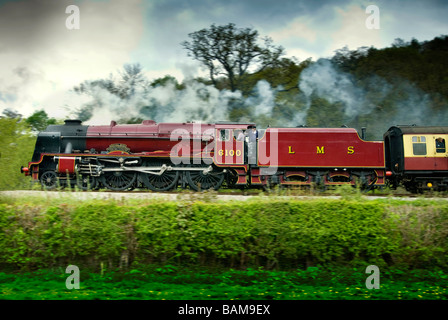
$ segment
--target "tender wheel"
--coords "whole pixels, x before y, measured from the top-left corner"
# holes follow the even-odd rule
[[[47,171],[43,173],[40,178],[41,185],[47,190],[51,190],[56,188],[58,184],[58,178],[56,172],[52,171]]]
[[[107,188],[111,190],[118,191],[122,191],[132,188],[137,178],[137,172],[121,171],[112,171],[110,172],[105,172],[101,177],[101,181],[103,185]]]
[[[205,173],[202,171],[186,171],[186,177],[190,187],[195,191],[213,189],[218,190],[222,184],[224,180],[224,175],[222,171],[213,171]],[[201,167],[205,170],[206,170],[206,167]]]
[[[98,184],[98,182],[97,178],[90,175],[79,175],[77,178],[77,185],[80,189],[85,191],[87,190],[91,190],[97,188]]]
[[[179,171],[164,171],[161,175],[157,175],[146,173],[140,173],[140,177],[145,186],[151,190],[156,191],[165,191],[170,190],[176,187],[178,181],[179,175]],[[154,164],[149,164],[149,166],[162,166],[161,162]]]

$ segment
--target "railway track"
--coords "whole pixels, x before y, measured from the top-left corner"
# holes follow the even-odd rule
[[[45,197],[49,198],[68,197],[81,200],[96,199],[155,199],[176,200],[183,199],[204,200],[208,199],[225,200],[246,200],[255,197],[278,197],[296,199],[328,198],[339,199],[345,197],[335,193],[325,192],[306,193],[280,192],[263,192],[256,193],[243,190],[239,192],[220,191],[188,192],[183,191],[157,192],[142,191],[136,190],[131,192],[109,191],[93,191],[85,192],[72,190],[66,191],[15,190],[16,191],[0,191],[0,198],[14,198]],[[419,194],[399,193],[395,194],[365,193],[362,195],[363,199],[370,200],[386,198],[409,200],[424,199],[437,199],[448,200],[448,193],[438,194]]]

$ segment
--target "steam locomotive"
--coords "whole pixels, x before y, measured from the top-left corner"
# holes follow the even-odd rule
[[[445,145],[448,135],[448,127],[393,126],[384,135],[383,141],[365,141],[364,130],[360,136],[354,128],[268,128],[257,131],[255,123],[228,122],[204,123],[191,122],[179,123],[158,123],[148,119],[139,124],[118,125],[114,120],[109,125],[87,126],[78,120],[66,120],[64,125],[50,125],[38,135],[33,156],[27,167],[22,167],[20,171],[49,190],[61,186],[76,185],[83,190],[103,188],[118,191],[146,188],[155,191],[166,191],[180,187],[198,190],[245,187],[300,186],[358,185],[367,190],[389,185],[394,188],[400,185],[413,192],[419,192],[427,189],[446,190],[448,183],[448,155]],[[250,135],[251,131],[256,131],[258,135]]]

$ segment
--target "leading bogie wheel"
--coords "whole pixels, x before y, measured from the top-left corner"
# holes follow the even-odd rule
[[[58,178],[56,172],[52,171],[47,171],[43,173],[42,174],[40,178],[41,185],[42,185],[44,189],[49,190],[55,189],[58,185]]]
[[[86,191],[87,190],[94,190],[98,185],[98,180],[97,178],[90,175],[85,174],[83,175],[78,175],[76,178],[76,183],[79,189]]]

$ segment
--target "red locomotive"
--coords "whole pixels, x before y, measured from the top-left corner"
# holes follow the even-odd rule
[[[60,185],[76,184],[83,190],[104,187],[111,190],[131,190],[136,187],[159,191],[188,187],[194,190],[218,189],[224,185],[228,187],[287,185],[320,185],[361,184],[362,188],[372,189],[390,182],[394,186],[402,183],[410,190],[428,188],[446,189],[448,182],[448,158],[446,149],[438,148],[433,162],[423,159],[426,154],[408,154],[415,135],[407,136],[408,129],[403,127],[392,127],[385,135],[385,141],[366,141],[360,138],[355,128],[269,128],[258,131],[257,136],[250,136],[254,123],[219,122],[215,123],[158,123],[148,119],[139,124],[118,125],[113,121],[107,126],[85,126],[78,120],[66,120],[64,125],[52,125],[38,135],[32,160],[27,167],[22,167],[21,171],[38,181],[47,189],[52,189]],[[448,137],[448,127],[428,128],[424,134],[413,127],[418,141],[411,147],[421,150],[422,137],[428,140],[439,139],[444,143]]]

